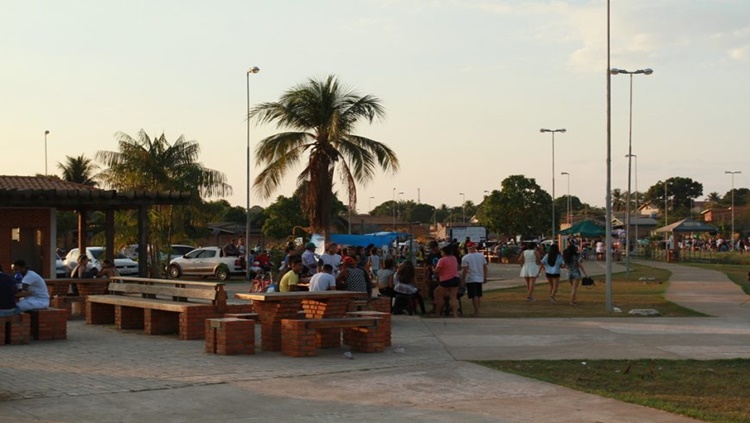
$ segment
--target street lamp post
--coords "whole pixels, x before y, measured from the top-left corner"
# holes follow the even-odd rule
[[[664,185],[664,205],[665,209],[664,213],[665,219],[665,227],[668,226],[668,182],[665,178]],[[668,244],[668,232],[665,232],[665,250],[667,250]]]
[[[607,52],[606,67],[606,187],[606,206],[605,232],[606,248],[608,252],[611,248],[612,213],[611,194],[611,75],[610,71],[611,63],[611,1],[607,0],[606,5],[606,48]],[[613,310],[612,299],[612,261],[611,254],[607,253],[605,257],[605,311],[611,314]]]
[[[395,233],[396,229],[396,189],[394,186],[393,190],[392,199],[392,204],[393,224],[393,230]]]
[[[625,244],[626,258],[626,279],[630,279],[630,204],[631,182],[632,143],[632,107],[633,103],[632,99],[633,87],[632,83],[634,74],[652,75],[653,70],[649,68],[636,70],[637,71],[630,71],[614,68],[609,71],[612,75],[625,74],[629,75],[630,79],[629,96],[629,125],[628,148],[628,153],[626,157],[628,158],[628,186],[626,198],[626,240]]]
[[[49,130],[45,130],[44,135],[44,139],[45,159],[45,175],[48,175],[48,168],[47,149],[47,136],[50,132]]]
[[[251,248],[250,239],[250,231],[251,227],[250,218],[250,188],[251,184],[250,163],[251,158],[250,147],[250,74],[256,74],[261,70],[256,66],[255,66],[247,70],[246,75],[247,110],[246,156],[246,226],[245,243],[246,275],[246,279],[250,280],[251,276],[250,267],[251,264],[247,262],[248,254]]]
[[[405,194],[403,193],[405,192],[398,192],[398,200],[395,204],[396,215],[399,211],[398,208],[398,202],[402,201],[401,200],[401,195]],[[396,225],[394,220],[394,231],[396,231]]]
[[[375,197],[374,196],[370,196],[372,197],[369,197],[368,204],[368,212],[372,211],[371,202]]]
[[[735,194],[734,175],[737,174],[741,174],[741,171],[725,171],[725,174],[730,174],[732,180],[731,203],[731,232],[730,237],[731,247],[733,251],[735,248],[734,238],[735,228],[734,224],[735,220],[734,198]]]
[[[554,244],[555,240],[555,231],[556,227],[555,222],[555,202],[554,204],[555,196],[555,171],[554,148],[555,132],[565,133],[567,129],[557,129],[553,130],[541,128],[539,132],[546,133],[552,133],[552,234],[551,238]]]
[[[462,196],[462,202],[461,206],[462,208],[462,223],[465,224],[465,194],[463,193],[459,193],[460,196]]]
[[[563,175],[567,176],[567,209],[566,220],[569,225],[570,225],[572,220],[571,211],[571,206],[570,185],[570,173],[568,172],[561,172],[561,175]]]
[[[635,223],[635,243],[636,241],[635,250],[637,251],[640,245],[638,239],[639,233],[638,229],[639,203],[638,197],[639,193],[638,188],[638,164],[637,155],[630,154],[626,155],[635,159],[635,163],[634,167],[635,169],[634,173],[635,185],[635,209],[637,213]],[[629,259],[628,264],[629,266]]]

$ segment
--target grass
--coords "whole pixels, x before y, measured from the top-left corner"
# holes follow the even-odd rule
[[[750,408],[747,404],[747,394],[750,390],[750,360],[744,359],[726,360],[596,360],[592,361],[570,360],[549,361],[545,360],[515,361],[485,361],[476,363],[498,370],[549,382],[577,390],[712,422],[740,423],[750,421]]]
[[[482,317],[497,318],[514,318],[537,317],[551,318],[558,317],[590,317],[629,316],[628,310],[645,308],[658,310],[662,316],[677,317],[706,316],[702,314],[668,301],[663,297],[667,287],[671,272],[642,265],[631,264],[630,280],[626,280],[625,272],[612,275],[613,287],[612,291],[613,305],[623,312],[608,314],[606,310],[606,304],[604,276],[595,277],[596,285],[592,287],[579,286],[577,297],[577,307],[569,306],[571,288],[568,281],[561,280],[557,296],[558,304],[549,304],[549,285],[544,278],[538,279],[535,291],[536,302],[526,302],[526,287],[520,287],[489,291],[485,292],[482,300],[481,313]],[[654,282],[647,283],[637,280],[641,277],[655,278]],[[463,299],[464,307],[472,308],[467,299]]]

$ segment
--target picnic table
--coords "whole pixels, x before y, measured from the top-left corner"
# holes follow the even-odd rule
[[[261,326],[261,347],[263,351],[281,351],[282,325],[282,320],[300,319],[299,312],[304,311],[305,319],[324,319],[341,318],[345,316],[351,299],[363,296],[361,292],[339,291],[325,291],[319,292],[296,291],[281,293],[236,293],[234,298],[253,301],[254,309],[258,313]],[[327,332],[323,330],[319,331],[320,348],[324,348],[333,343],[335,328]]]

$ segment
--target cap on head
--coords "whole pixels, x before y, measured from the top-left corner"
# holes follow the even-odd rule
[[[355,259],[349,256],[347,256],[343,258],[342,262],[347,265],[351,265],[356,264],[356,263]]]
[[[315,243],[309,242],[307,243],[305,248],[308,249],[315,249],[316,247]]]
[[[476,248],[476,243],[469,241],[471,242],[467,242],[466,245],[467,248]]]

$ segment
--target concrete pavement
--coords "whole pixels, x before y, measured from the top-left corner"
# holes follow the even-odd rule
[[[0,346],[0,422],[143,422],[156,421],[258,422],[421,421],[510,422],[689,422],[694,420],[488,369],[463,360],[492,359],[699,358],[750,358],[749,299],[721,273],[670,264],[648,262],[673,272],[668,299],[717,317],[699,318],[503,319],[425,319],[407,316],[393,316],[394,347],[383,354],[356,354],[352,360],[343,357],[344,350],[321,350],[318,357],[296,359],[263,352],[249,356],[216,356],[203,353],[203,341],[179,341],[175,337],[143,335],[137,332],[119,332],[107,326],[87,326],[81,321],[70,322],[68,340],[36,342],[26,346]],[[492,285],[501,286],[523,283],[517,276],[518,266],[492,265]],[[586,263],[591,274],[600,264]]]

